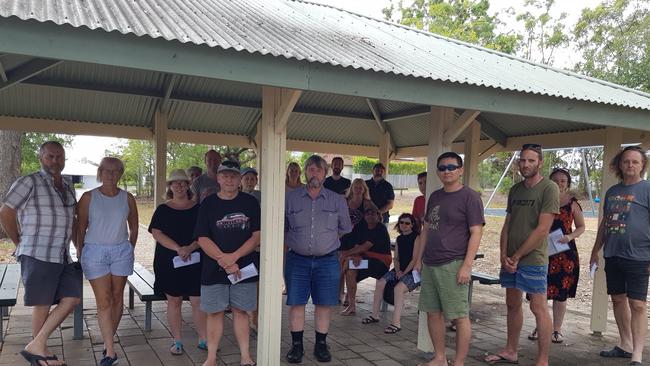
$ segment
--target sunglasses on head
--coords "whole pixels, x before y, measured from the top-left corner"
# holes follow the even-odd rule
[[[399,221],[399,224],[407,225],[411,225],[413,224],[409,221]]]
[[[441,165],[437,167],[437,168],[439,172],[443,172],[447,170],[450,171],[454,171],[462,166],[459,165],[449,164],[446,165]]]
[[[521,149],[523,150],[530,149],[539,150],[543,147],[539,144],[531,143],[526,143],[528,144],[523,144]]]

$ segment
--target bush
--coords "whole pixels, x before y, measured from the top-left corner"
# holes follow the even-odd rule
[[[426,164],[418,162],[389,162],[389,174],[396,175],[416,175],[421,172],[426,171]],[[353,157],[353,169],[356,174],[372,174],[372,167],[380,160],[364,157]]]

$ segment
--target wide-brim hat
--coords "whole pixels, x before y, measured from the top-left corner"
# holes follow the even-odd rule
[[[169,183],[175,181],[185,181],[189,183],[191,181],[190,180],[186,173],[183,169],[176,169],[172,170],[169,176],[166,181]]]

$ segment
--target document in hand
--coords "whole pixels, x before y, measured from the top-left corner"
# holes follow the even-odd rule
[[[232,284],[235,284],[246,279],[259,275],[257,269],[253,263],[250,264],[240,269],[240,277],[236,278],[234,274],[232,274],[228,275],[228,278]]]
[[[186,261],[185,261],[178,256],[173,257],[172,261],[174,266],[172,267],[177,268],[194,264],[200,262],[200,253],[198,252],[192,252],[190,258]]]
[[[550,256],[562,252],[569,250],[570,248],[568,243],[560,243],[559,241],[564,235],[561,229],[557,229],[557,230],[550,232],[548,236],[548,256]]]
[[[368,269],[368,260],[366,259],[362,259],[357,267],[356,265],[355,265],[353,260],[351,258],[349,261],[349,269]]]
[[[416,284],[421,282],[421,277],[419,272],[415,270],[412,271],[412,276],[414,280],[414,284],[415,282]]]

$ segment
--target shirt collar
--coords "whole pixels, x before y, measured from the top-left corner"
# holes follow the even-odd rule
[[[305,185],[298,189],[302,189],[301,196],[309,196],[310,198],[307,186]],[[327,198],[327,196],[325,192],[326,190],[322,185],[321,188],[317,198],[320,197]]]

